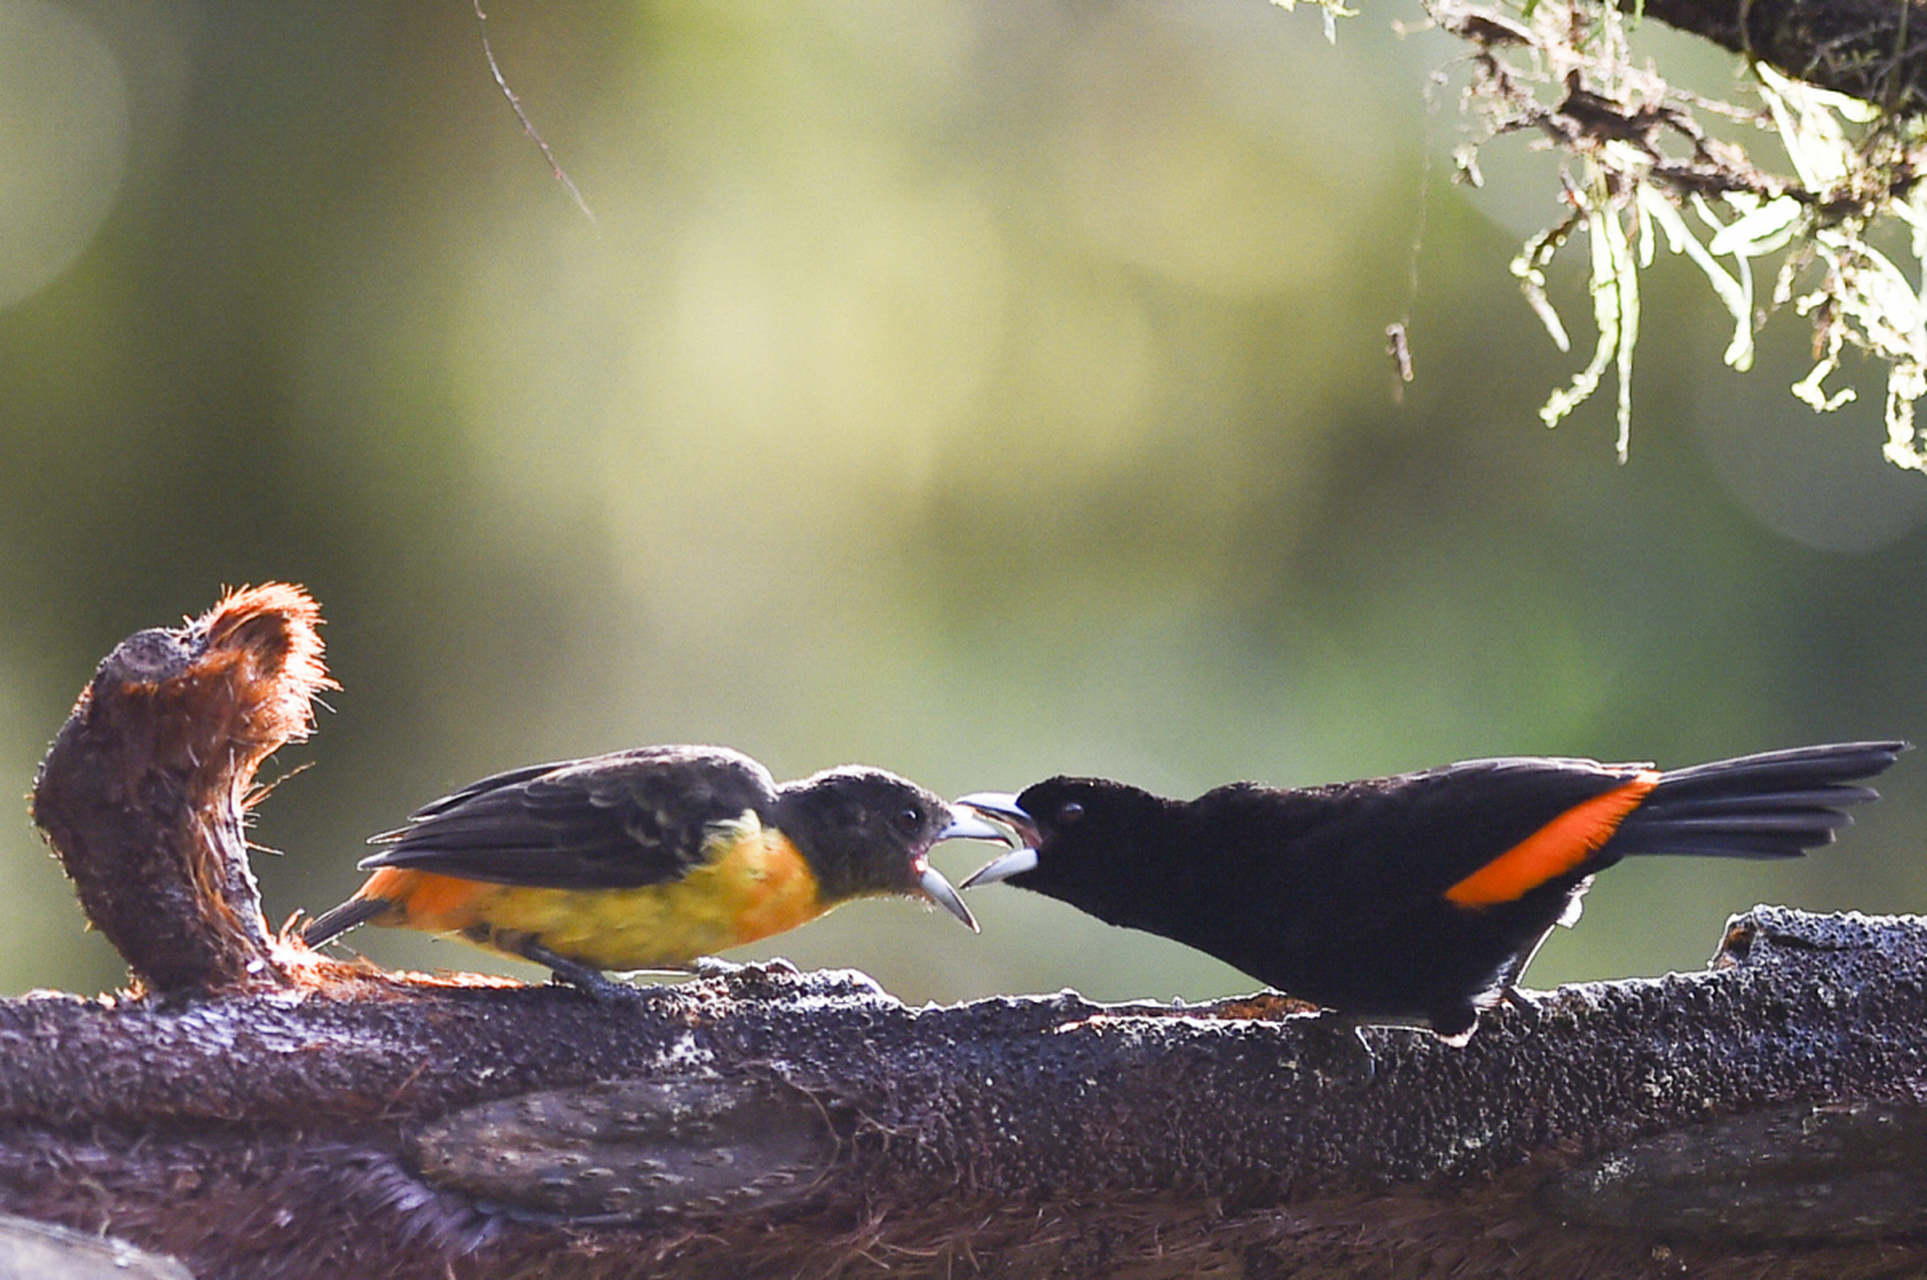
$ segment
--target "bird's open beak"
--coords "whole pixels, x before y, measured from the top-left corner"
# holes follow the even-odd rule
[[[932,844],[954,839],[980,839],[1010,844],[1010,833],[1004,828],[984,820],[961,806],[952,806],[950,813],[951,821],[932,838]],[[926,863],[920,874],[918,886],[923,895],[949,912],[974,932],[980,931],[974,917],[946,877]]]
[[[995,859],[964,880],[962,887],[968,889],[979,885],[999,882],[1034,869],[1037,864],[1037,851],[1033,848],[1026,847],[1014,850]]]
[[[924,896],[949,912],[974,932],[981,932],[972,914],[950,882],[936,868],[925,866],[918,882],[918,887]]]
[[[996,838],[1013,847],[1035,847],[1041,836],[1034,818],[1020,807],[1014,793],[978,792],[959,797],[955,802],[956,808],[970,811],[1000,828]]]
[[[1009,793],[981,792],[960,797],[956,803],[959,807],[971,810],[1003,828],[1004,841],[1013,846],[1011,851],[995,859],[964,881],[963,887],[967,889],[977,885],[997,882],[1034,869],[1037,864],[1036,846],[1040,839],[1040,832],[1034,819],[1018,805],[1016,796]]]
[[[953,839],[977,839],[994,841],[1008,845],[1012,843],[1011,833],[1007,827],[987,822],[965,807],[966,801],[951,808],[951,822],[934,837],[932,844]]]

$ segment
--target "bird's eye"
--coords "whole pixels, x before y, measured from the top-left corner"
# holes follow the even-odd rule
[[[898,830],[906,836],[914,836],[921,830],[924,820],[921,811],[913,807],[907,807],[895,813],[893,821]]]
[[[1060,823],[1067,825],[1077,822],[1084,815],[1084,808],[1081,803],[1072,801],[1065,803],[1058,808],[1057,816]]]

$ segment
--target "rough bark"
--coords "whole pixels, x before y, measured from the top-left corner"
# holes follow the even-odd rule
[[[1822,917],[1764,907],[1734,921],[1708,973],[1567,989],[1495,1015],[1462,1051],[1415,1031],[1371,1029],[1371,1071],[1348,1031],[1323,1019],[1262,1017],[1267,1001],[1194,1008],[1093,1006],[1072,994],[910,1010],[855,973],[797,974],[779,965],[658,989],[611,1009],[571,989],[379,973],[328,961],[275,938],[237,974],[223,946],[178,938],[252,915],[231,873],[198,881],[227,906],[128,930],[148,994],[100,1001],[48,994],[0,1004],[0,1210],[176,1255],[199,1277],[940,1275],[1273,1276],[1875,1276],[1927,1271],[1927,1033],[1927,926],[1918,920]],[[138,786],[88,801],[86,779],[127,777],[57,744],[36,792],[68,795],[51,838],[78,881],[146,865],[184,828],[182,807],[208,806],[208,847],[240,858],[238,826],[221,818],[246,774],[212,776],[213,788]],[[201,680],[196,660],[157,683],[188,680],[210,701],[145,703],[208,710],[259,683]],[[261,678],[305,702],[321,671],[261,660]],[[77,715],[118,695],[105,665]],[[162,916],[195,894],[173,889],[152,906]]]
[[[1792,77],[1896,110],[1918,111],[1927,100],[1927,8],[1913,0],[1617,0],[1619,6],[1770,64]]]

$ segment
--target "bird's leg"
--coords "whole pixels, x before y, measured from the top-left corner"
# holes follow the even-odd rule
[[[1517,952],[1500,973],[1498,980],[1500,999],[1515,1009],[1536,1012],[1536,1002],[1521,991],[1518,985],[1526,969],[1557,927],[1573,927],[1581,917],[1584,898],[1593,881],[1589,875],[1574,887],[1559,917],[1528,945]]]
[[[1544,930],[1530,945],[1516,953],[1501,971],[1498,980],[1500,999],[1515,1009],[1536,1012],[1537,1006],[1535,1001],[1520,990],[1518,984],[1525,970],[1552,933],[1557,924]]]
[[[1509,983],[1501,987],[1499,997],[1501,1002],[1523,1013],[1536,1013],[1538,1009],[1538,1002],[1536,998],[1515,985]]]
[[[610,979],[597,969],[566,958],[529,939],[516,949],[525,959],[549,967],[555,980],[578,989],[599,1003],[609,1005],[637,999],[640,993],[635,986]]]

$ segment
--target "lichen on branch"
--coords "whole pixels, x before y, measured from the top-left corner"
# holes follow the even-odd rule
[[[1554,426],[1597,390],[1608,367],[1615,367],[1620,458],[1628,454],[1640,279],[1662,248],[1695,264],[1734,323],[1725,363],[1743,372],[1752,365],[1754,333],[1777,311],[1790,309],[1814,324],[1815,366],[1791,391],[1819,412],[1853,400],[1853,388],[1829,388],[1846,349],[1860,350],[1887,365],[1885,455],[1898,466],[1927,471],[1927,436],[1916,426],[1914,404],[1927,393],[1927,303],[1917,282],[1927,271],[1927,206],[1918,183],[1927,128],[1913,112],[1927,104],[1911,54],[1882,66],[1850,65],[1837,44],[1819,48],[1795,70],[1835,87],[1820,87],[1775,70],[1786,57],[1753,61],[1750,89],[1742,101],[1721,101],[1679,89],[1631,56],[1627,34],[1636,17],[1599,0],[1529,0],[1519,9],[1429,0],[1432,20],[1473,48],[1464,102],[1474,137],[1457,152],[1461,179],[1479,184],[1478,148],[1497,136],[1529,131],[1562,154],[1567,217],[1529,240],[1512,266],[1528,299],[1561,350],[1569,350],[1568,333],[1546,291],[1546,269],[1561,248],[1583,234],[1596,339],[1588,365],[1546,400],[1541,417]],[[1760,47],[1731,43],[1757,28],[1771,5],[1756,3],[1746,24],[1712,37],[1761,55]],[[1688,6],[1645,5],[1645,16],[1674,21]],[[1894,7],[1902,48],[1909,3]]]

